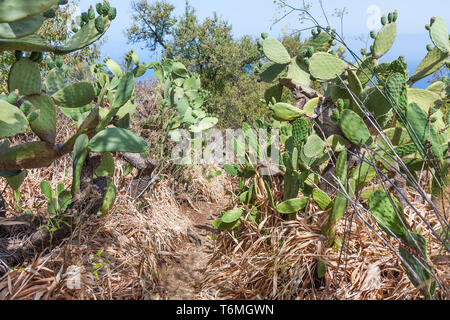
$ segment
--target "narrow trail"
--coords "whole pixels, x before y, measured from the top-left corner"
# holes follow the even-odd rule
[[[200,202],[195,204],[197,211],[187,204],[182,206],[182,211],[192,222],[191,227],[187,229],[187,234],[189,239],[170,260],[162,267],[160,284],[164,293],[163,299],[174,300],[193,300],[198,292],[198,285],[202,281],[203,275],[215,245],[215,237],[221,232],[212,227],[212,221],[217,218],[218,214],[225,206],[227,202],[223,201],[222,203],[214,203]]]

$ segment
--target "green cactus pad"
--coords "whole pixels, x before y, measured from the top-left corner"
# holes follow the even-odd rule
[[[27,99],[35,108],[33,111],[39,110],[39,117],[35,120],[30,123],[31,128],[36,135],[42,140],[47,142],[51,144],[55,144],[56,132],[56,109],[55,105],[53,101],[47,94],[38,95],[27,97]]]
[[[300,63],[296,58],[289,64],[287,73],[285,77],[283,78],[290,79],[295,83],[309,86],[311,81],[307,66],[303,63]]]
[[[397,23],[389,23],[384,26],[379,32],[374,42],[374,50],[373,54],[375,59],[378,59],[384,55],[390,50],[394,43],[396,38],[397,32]]]
[[[408,156],[417,152],[417,149],[414,143],[410,143],[410,144],[403,145],[395,148],[395,152],[401,157]]]
[[[415,103],[408,105],[406,114],[406,118],[409,123],[415,134],[411,136],[413,142],[417,145],[421,145],[425,146],[427,141],[431,144],[431,149],[436,157],[441,158],[442,156],[442,152],[440,146],[441,144],[436,133],[434,128],[431,124],[429,120],[428,114],[418,105]]]
[[[68,81],[67,77],[64,72],[61,68],[53,68],[48,74],[44,82],[44,86],[46,90],[47,94],[53,95],[53,94],[62,89],[66,86]]]
[[[273,98],[275,99],[275,101],[280,102],[283,90],[283,86],[281,84],[277,84],[268,88],[267,88],[264,94],[264,99],[267,101],[272,101],[272,97]]]
[[[100,164],[98,166],[95,171],[95,175],[98,177],[113,177],[114,175],[115,168],[114,163],[114,159],[111,153],[109,152],[104,152],[102,155],[102,160]]]
[[[283,64],[279,64],[272,62],[268,62],[261,68],[259,76],[260,78],[263,82],[271,83],[277,80],[283,76],[286,72],[287,70],[287,66]]]
[[[41,14],[30,18],[14,22],[0,23],[0,39],[18,39],[34,33],[34,32],[38,30],[44,21],[44,18]]]
[[[311,117],[315,114],[315,110],[318,105],[320,98],[318,97],[310,100],[304,105],[303,110],[304,111],[306,116]]]
[[[291,105],[287,103],[282,103],[280,102],[271,107],[272,112],[273,110],[273,115],[276,120],[281,121],[289,121],[294,120],[298,118],[305,113],[304,111]]]
[[[288,52],[285,48],[281,42],[276,39],[272,38],[267,38],[263,43],[263,51],[266,57],[271,61],[275,63],[285,65],[285,64],[289,64],[291,62],[291,58]]]
[[[89,142],[88,148],[90,152],[122,152],[141,153],[146,151],[148,147],[146,142],[141,138],[132,132],[128,130],[120,128],[109,128],[99,132],[99,133],[92,138]]]
[[[427,113],[429,112],[430,108],[440,108],[443,103],[439,95],[431,91],[421,89],[413,88],[408,88],[408,104],[415,103],[418,105]]]
[[[105,217],[108,213],[112,208],[115,202],[117,192],[116,187],[113,182],[109,179],[107,179],[107,184],[106,191],[104,195],[102,205],[100,209],[100,217]]]
[[[402,239],[406,238],[407,230],[404,226],[405,223],[403,217],[403,210],[395,197],[390,196],[400,212],[396,211],[393,206],[387,194],[384,190],[378,190],[373,192],[369,200],[369,208],[371,212],[375,218],[380,227],[384,231],[389,235],[394,235]]]
[[[390,128],[383,131],[383,132],[386,136],[391,142],[393,146],[400,146],[402,145],[411,143],[412,141],[406,129],[405,129],[401,127],[393,127],[395,128]]]
[[[342,60],[333,55],[326,53],[322,52],[318,52],[313,55],[310,60],[310,64],[309,69],[311,76],[317,79],[326,81],[334,79],[345,71],[347,64]]]
[[[363,88],[363,87],[360,80],[357,76],[355,71],[351,70],[348,70],[348,77],[347,77],[349,89],[357,96],[358,95],[362,92]]]
[[[391,75],[387,78],[386,85],[386,89],[402,110],[405,110],[408,104],[406,93],[407,85],[407,80],[405,75],[401,73],[397,72]]]
[[[333,151],[336,152],[342,152],[348,148],[349,146],[350,148],[350,143],[343,137],[339,135],[333,135],[327,138],[327,142],[330,146]]]
[[[361,117],[353,111],[346,108],[342,113],[340,119],[339,124],[346,138],[350,140],[353,143],[361,147],[365,145],[371,146],[373,143],[373,141],[369,131],[366,125]]]
[[[302,48],[312,47],[315,51],[325,51],[329,50],[330,46],[330,43],[332,40],[331,36],[327,33],[325,32],[321,32],[315,36],[308,39],[303,43]]]
[[[414,72],[410,79],[411,82],[413,83],[418,81],[439,70],[439,69],[445,65],[446,61],[448,61],[448,53],[442,51],[436,47],[429,52],[421,62]]]
[[[283,202],[278,205],[277,205],[276,209],[279,213],[284,214],[292,214],[297,212],[305,208],[309,200],[308,198],[297,198],[295,199],[291,199]]]
[[[106,31],[110,27],[110,22],[108,18],[103,17],[99,17],[103,22],[104,28],[102,32],[97,31],[95,20],[91,20],[87,23],[74,35],[63,45],[59,47],[54,48],[53,52],[57,54],[66,54],[75,51],[79,50],[91,44],[99,39]]]
[[[42,82],[39,65],[38,63],[34,62],[27,58],[23,58],[15,62],[10,71],[8,82],[8,88],[9,92],[13,92],[14,90],[18,89],[21,95],[26,95],[37,94],[41,93],[42,87]]]
[[[91,102],[95,97],[95,93],[93,85],[89,82],[77,82],[79,83],[74,83],[62,89],[57,92],[52,96],[59,107],[60,106],[66,108],[78,108],[83,106]]]
[[[116,76],[117,76],[121,77],[123,74],[122,70],[119,64],[115,61],[111,59],[107,59],[105,63],[108,69]]]
[[[0,139],[2,138],[15,136],[17,134],[26,132],[28,128],[28,122],[26,117],[20,109],[12,105],[5,101],[0,101]]]
[[[324,142],[319,136],[315,135],[311,135],[307,140],[303,148],[303,152],[305,156],[309,158],[313,158],[319,155],[323,150],[325,146]]]
[[[126,104],[131,98],[135,88],[135,82],[134,75],[132,72],[128,72],[120,81],[116,91],[113,106],[113,108],[119,108]]]
[[[31,142],[18,145],[3,151],[0,154],[0,168],[5,171],[9,171],[47,167],[58,157],[58,153],[53,146],[45,142]]]
[[[329,196],[323,191],[321,189],[315,188],[312,193],[313,199],[322,211],[323,210],[328,210],[331,206],[333,202]]]
[[[58,4],[58,0],[35,0],[31,1],[27,0],[3,0],[0,7],[0,22],[11,22],[26,19],[37,15],[46,11],[52,7]]]
[[[21,170],[20,173],[14,176],[8,177],[6,177],[6,179],[8,183],[13,190],[18,190],[23,182],[27,176],[28,175],[28,171],[26,170]]]
[[[429,29],[430,37],[435,46],[440,50],[445,53],[449,53],[450,49],[448,30],[447,26],[444,20],[440,17],[434,17],[433,22],[430,26],[430,31]]]
[[[292,129],[293,135],[293,140],[294,146],[297,146],[308,137],[309,129],[309,124],[308,120],[302,117],[294,121]]]
[[[80,191],[81,173],[82,168],[88,153],[87,146],[88,148],[89,139],[87,135],[83,134],[78,136],[74,144],[72,160],[73,164],[72,166],[73,170],[73,175],[72,186],[71,190],[73,196]]]

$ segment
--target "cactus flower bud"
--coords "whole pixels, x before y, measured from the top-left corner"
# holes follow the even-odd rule
[[[387,19],[385,15],[384,14],[381,18],[381,23],[383,26],[386,25],[387,21]]]
[[[88,10],[87,15],[88,13],[88,18],[89,20],[93,20],[95,17],[95,12],[92,6],[92,4]]]
[[[361,49],[360,53],[362,54],[360,55],[366,55],[367,52],[365,48]]]
[[[376,32],[377,31],[372,30],[370,33],[370,37],[373,39],[375,39],[377,35]]]
[[[432,17],[430,20],[430,26],[432,26],[436,20],[436,17]]]
[[[393,22],[393,13],[390,12],[388,15],[388,22],[391,23]]]
[[[15,91],[10,93],[7,98],[6,101],[11,104],[15,104],[19,98],[19,93],[17,89]]]
[[[425,27],[426,30],[429,31],[430,31],[430,25],[426,24]]]
[[[115,19],[117,14],[116,8],[112,7],[109,9],[108,16],[109,20],[111,20],[111,21]]]
[[[398,18],[398,12],[396,9],[393,14],[393,22],[396,22]]]
[[[428,52],[432,51],[433,47],[431,44],[428,44],[426,47],[426,48]]]
[[[102,15],[103,11],[103,7],[102,3],[97,3],[96,6],[96,10],[99,15]]]
[[[264,32],[262,33],[261,34],[261,38],[264,40],[268,38],[268,34]]]

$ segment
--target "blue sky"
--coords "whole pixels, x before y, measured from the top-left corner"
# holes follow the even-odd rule
[[[361,36],[366,37],[370,31],[369,27],[378,10],[382,13],[387,13],[398,9],[399,13],[398,24],[398,36],[396,42],[391,50],[383,59],[388,60],[396,59],[399,55],[404,55],[409,63],[409,69],[412,71],[426,54],[426,45],[431,43],[427,32],[424,27],[429,21],[432,16],[439,15],[450,25],[450,6],[447,1],[439,0],[429,0],[425,1],[411,0],[322,0],[331,25],[339,31],[341,26],[338,18],[332,16],[336,8],[346,8],[348,12],[344,19],[344,32],[345,38],[350,47],[356,52],[365,45],[357,38]],[[233,33],[237,37],[247,34],[258,37],[262,31],[268,32],[270,36],[277,37],[284,31],[305,28],[307,24],[300,24],[297,15],[292,14],[281,22],[273,26],[274,19],[281,14],[272,0],[189,0],[190,4],[197,10],[198,17],[202,20],[216,12],[233,26]],[[102,49],[103,56],[110,56],[114,59],[120,59],[126,52],[132,48],[138,52],[143,60],[147,62],[160,59],[157,55],[146,50],[140,50],[139,45],[128,45],[124,30],[131,25],[131,1],[115,0],[108,1],[118,9],[118,15],[106,35],[106,41]],[[308,0],[312,5],[311,12],[321,23],[326,24],[317,0]],[[185,0],[167,0],[176,7],[175,13],[178,17],[183,13]],[[91,5],[99,1],[85,0],[80,0],[80,8],[83,12]],[[298,0],[287,0],[290,5],[299,6],[302,1]],[[304,35],[309,38],[309,31]]]

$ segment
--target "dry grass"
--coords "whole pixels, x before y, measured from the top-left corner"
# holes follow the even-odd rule
[[[313,203],[309,204],[304,213],[298,215],[295,221],[284,221],[266,202],[260,207],[261,221],[258,226],[247,221],[237,229],[234,236],[227,232],[221,233],[216,250],[205,273],[205,277],[198,299],[292,299],[321,300],[325,299],[360,300],[404,300],[423,299],[422,293],[412,285],[396,256],[352,211],[336,225],[336,234],[345,240],[345,246],[340,250],[327,247],[327,239],[321,235],[321,228],[327,221],[329,213],[321,210]],[[427,238],[429,245],[429,255],[434,264],[435,270],[447,289],[450,284],[450,272],[448,255],[443,255],[442,246],[432,235],[411,208],[406,213],[407,221],[414,229],[421,228],[421,234]],[[427,217],[432,225],[437,224],[429,206],[414,201],[415,195],[411,193],[409,198],[418,210]],[[323,261],[328,268],[324,279],[317,279],[317,261]],[[445,299],[442,290],[438,289],[441,299]],[[391,240],[391,244],[396,248],[395,240]],[[375,225],[375,220],[365,216]]]

